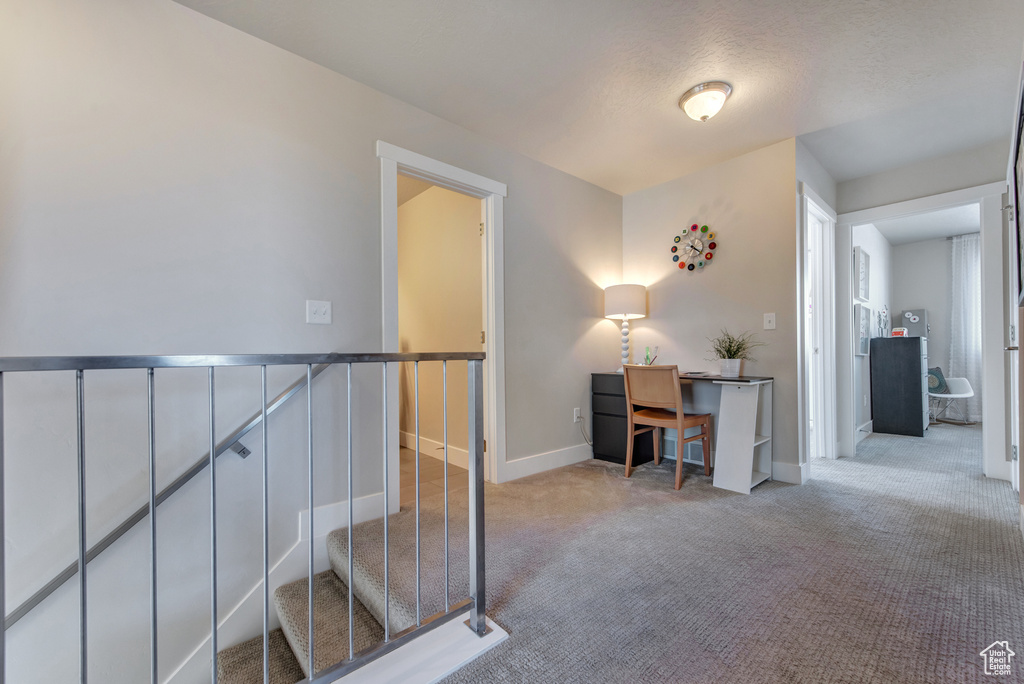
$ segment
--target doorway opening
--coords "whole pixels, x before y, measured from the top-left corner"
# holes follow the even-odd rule
[[[978,380],[970,382],[981,404],[970,414],[980,421],[981,449],[977,460],[985,476],[1010,480],[1010,430],[1004,414],[1007,405],[1004,340],[1009,329],[1005,304],[1005,257],[1002,247],[1006,228],[1002,211],[1005,183],[995,183],[841,215],[837,229],[837,305],[845,309],[838,318],[839,420],[840,453],[844,456],[856,456],[858,443],[876,432],[892,432],[891,426],[879,430],[880,416],[889,424],[899,417],[883,398],[895,399],[890,391],[872,394],[873,347],[894,347],[899,345],[878,343],[877,338],[891,337],[893,328],[907,328],[907,336],[927,339],[920,344],[924,369],[910,381],[916,386],[915,402],[904,401],[908,425],[912,419],[927,440],[928,410],[928,369],[942,367],[944,375],[959,377],[973,374]],[[960,268],[966,273],[973,267],[976,280],[971,291],[954,272],[957,245],[961,254],[973,254],[972,265]],[[958,359],[958,347],[967,343],[956,338],[958,334],[977,337],[971,357]],[[974,316],[957,324],[957,317]],[[892,379],[882,371],[881,380]]]
[[[485,350],[482,200],[399,173],[397,186],[398,236],[398,306],[399,352],[472,352]],[[444,460],[448,463],[448,490],[455,491],[468,487],[467,365],[463,363],[435,363],[403,364],[399,370],[400,500],[403,507],[415,501],[417,437],[420,454],[419,477],[421,496],[441,493],[445,480]]]
[[[377,141],[377,155],[380,160],[381,216],[381,281],[382,351],[400,352],[398,260],[399,256],[398,185],[400,175],[479,200],[480,216],[477,222],[481,241],[482,331],[486,331],[483,345],[486,356],[483,367],[484,476],[491,482],[503,482],[505,447],[503,245],[503,202],[508,190],[504,184],[382,141]],[[393,421],[388,425],[387,456],[388,471],[396,476],[388,478],[389,513],[398,512],[400,505],[400,421]],[[400,416],[400,385],[398,372],[388,375],[388,415]],[[454,386],[450,383],[449,392],[455,392]]]

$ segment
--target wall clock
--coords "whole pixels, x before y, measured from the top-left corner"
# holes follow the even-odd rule
[[[671,250],[673,262],[678,264],[678,268],[690,271],[701,269],[713,261],[718,244],[716,234],[706,225],[692,224],[689,230],[682,234],[675,236]]]

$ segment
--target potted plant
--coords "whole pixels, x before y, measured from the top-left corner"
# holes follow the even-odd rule
[[[720,366],[720,376],[734,378],[739,376],[743,359],[754,360],[750,355],[753,348],[764,345],[754,339],[753,333],[748,331],[739,335],[734,335],[723,329],[720,336],[713,338],[708,338],[712,345],[710,351],[719,362]]]

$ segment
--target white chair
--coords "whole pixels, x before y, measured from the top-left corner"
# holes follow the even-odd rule
[[[964,412],[955,401],[959,399],[967,399],[974,396],[974,392],[968,380],[965,378],[945,377],[948,393],[929,393],[930,400],[936,400],[936,410],[933,415],[935,422],[952,408],[959,416],[963,425],[974,424],[966,420]]]

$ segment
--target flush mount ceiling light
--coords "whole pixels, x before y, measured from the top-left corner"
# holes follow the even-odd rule
[[[717,81],[700,83],[684,93],[680,100],[679,105],[689,117],[697,121],[705,121],[717,114],[731,93],[732,88],[729,84]]]

